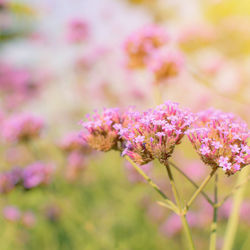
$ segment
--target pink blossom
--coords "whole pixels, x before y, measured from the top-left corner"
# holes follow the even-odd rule
[[[158,48],[168,42],[169,38],[168,34],[166,33],[164,29],[155,25],[148,25],[138,30],[130,35],[125,42],[124,47],[125,52],[127,55],[127,66],[130,68],[140,68],[145,67],[145,63],[149,55],[157,48]]]
[[[68,25],[68,30],[67,37],[70,42],[75,43],[83,42],[88,37],[89,33],[89,29],[88,25],[86,21],[79,18],[75,18],[70,21]]]
[[[175,77],[180,74],[180,72],[184,64],[184,58],[182,54],[178,51],[164,48],[156,50],[151,54],[151,55],[146,61],[148,69],[154,74],[155,80],[157,83],[170,78]]]
[[[145,112],[140,113],[136,112],[130,114],[129,122],[125,128],[117,127],[118,132],[121,136],[121,139],[126,142],[126,148],[123,153],[123,155],[127,155],[137,163],[142,165],[156,158],[163,162],[167,160],[171,155],[176,144],[179,144],[186,130],[190,125],[192,121],[192,116],[190,112],[179,108],[178,104],[170,102],[166,102],[165,104],[160,105],[154,109],[151,109]],[[169,126],[176,128],[170,131]]]
[[[83,154],[79,151],[74,151],[70,153],[67,158],[67,164],[66,166],[65,175],[68,180],[73,181],[79,177],[79,176],[85,168],[86,166],[86,160]]]
[[[187,133],[189,139],[205,163],[215,168],[220,167],[225,171],[228,176],[240,170],[245,166],[249,164],[249,155],[247,141],[250,133],[245,122],[230,113],[226,113],[216,110],[209,109],[209,110],[204,111],[197,114],[197,118],[192,129],[188,130]]]
[[[36,222],[36,218],[33,212],[29,211],[26,211],[28,212],[24,212],[22,215],[22,219],[21,217],[22,223],[23,225],[29,228],[35,227],[34,226]]]
[[[8,118],[4,121],[2,131],[2,135],[7,141],[12,142],[21,141],[25,141],[35,137],[39,136],[41,132],[44,127],[44,123],[43,119],[39,117],[32,114],[27,113],[23,113],[23,114],[12,115],[12,116]]]
[[[18,208],[13,206],[6,206],[5,208],[4,206],[3,213],[3,214],[5,218],[6,219],[10,221],[15,222],[19,220],[21,215],[21,214]]]
[[[26,189],[34,188],[35,187],[41,185],[45,185],[49,183],[51,179],[52,174],[54,170],[54,167],[50,164],[45,164],[40,162],[36,162],[28,166],[23,170],[23,174],[22,179],[23,177],[23,184]]]

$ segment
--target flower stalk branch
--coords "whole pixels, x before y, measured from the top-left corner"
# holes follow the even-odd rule
[[[182,223],[184,231],[185,236],[188,244],[189,249],[194,250],[195,248],[191,233],[186,217],[186,214],[184,213],[182,213],[178,216],[180,216]],[[172,172],[169,166],[168,162],[165,162],[165,164],[167,172],[170,182],[175,199],[178,207],[179,207],[180,211],[182,211],[182,207],[180,199],[175,183],[174,178],[172,174]]]
[[[215,173],[217,169],[218,168],[214,168],[210,174],[204,179],[202,183],[199,187],[195,192],[188,202],[187,202],[186,206],[186,210],[190,209],[189,208],[197,197],[202,191],[213,176]]]
[[[209,250],[216,250],[216,245],[217,227],[218,209],[217,205],[216,207],[215,205],[213,208],[213,221],[211,225],[210,238],[210,243]],[[217,204],[218,198],[218,175],[216,172],[215,176],[214,191],[214,203]]]

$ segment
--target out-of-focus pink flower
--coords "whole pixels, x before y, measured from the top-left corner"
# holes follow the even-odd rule
[[[36,218],[33,212],[29,211],[27,211],[23,213],[22,216],[21,221],[22,219],[22,224],[27,227],[30,228],[34,227],[34,226],[36,223]]]
[[[198,161],[193,161],[189,163],[187,163],[184,169],[184,171],[189,177],[194,179],[195,180],[199,180],[203,178],[206,173],[206,171],[204,167],[201,165],[203,165],[202,162],[201,162],[197,160]]]
[[[37,71],[32,72],[30,69],[22,68],[4,62],[0,62],[0,93],[4,100],[2,104],[8,109],[12,109],[37,96],[40,91],[46,80],[44,77],[44,73],[39,75],[39,72]]]
[[[51,179],[54,168],[51,164],[45,164],[41,162],[36,162],[26,167],[23,171],[23,186],[27,189],[33,188],[40,185],[45,185],[49,183]]]
[[[155,50],[147,60],[146,63],[148,68],[154,75],[156,83],[159,83],[170,78],[175,77],[179,75],[184,63],[184,58],[182,54],[179,51],[163,48],[161,49]]]
[[[161,225],[160,230],[162,233],[169,237],[172,237],[181,231],[182,227],[182,225],[181,220],[179,216],[175,214],[173,214],[169,216],[165,222]],[[196,227],[197,225],[197,220],[195,214],[191,212],[189,212],[186,217],[190,227]]]
[[[68,24],[68,28],[67,37],[70,42],[75,43],[79,43],[85,41],[89,34],[89,27],[86,21],[79,18],[73,18]]]
[[[247,144],[247,140],[250,134],[246,123],[231,113],[224,113],[218,110],[208,109],[210,110],[203,111],[197,114],[197,119],[193,126],[194,128],[187,131],[188,138],[194,146],[204,163],[209,165],[213,168],[217,168],[219,167],[223,169],[227,175],[231,175],[248,165],[250,160],[250,150]]]
[[[129,36],[125,42],[124,47],[125,52],[127,56],[127,63],[126,63],[129,68],[141,68],[145,67],[145,65],[147,58],[155,49],[160,47],[161,46],[162,46],[169,41],[169,37],[168,35],[163,28],[155,25],[148,25],[136,31]]]
[[[21,215],[20,211],[17,207],[11,206],[6,206],[5,208],[4,206],[3,213],[4,218],[12,222],[15,222],[19,220]]]
[[[53,222],[57,221],[60,217],[61,213],[60,207],[58,205],[54,204],[51,204],[45,207],[45,211],[44,212],[47,219]]]
[[[74,151],[69,154],[67,160],[67,164],[65,174],[67,179],[71,181],[75,180],[80,174],[84,169],[86,166],[86,162],[85,158],[82,153],[78,151]]]
[[[2,135],[7,141],[11,142],[22,141],[26,141],[32,138],[39,136],[41,132],[44,127],[44,123],[43,119],[39,117],[32,114],[26,113],[21,114],[13,115],[4,121],[2,131]]]
[[[8,193],[12,190],[14,189],[15,183],[10,172],[5,172],[7,173],[1,173],[0,176],[0,193]]]
[[[72,133],[67,134],[62,140],[60,144],[60,147],[64,150],[68,152],[71,152],[76,150],[78,151],[82,151],[84,152],[89,151],[89,148],[87,144],[82,139],[79,134],[80,133],[76,133],[72,132]]]

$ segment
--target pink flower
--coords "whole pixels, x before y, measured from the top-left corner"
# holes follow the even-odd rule
[[[164,31],[164,29],[155,25],[150,25],[142,28],[133,33],[129,36],[125,42],[124,47],[125,52],[127,55],[127,66],[130,68],[140,68],[145,67],[145,63],[149,55],[157,48],[158,48],[168,42],[169,38],[168,34]]]
[[[6,219],[10,221],[15,222],[19,220],[20,218],[21,213],[20,212],[18,208],[13,206],[6,206],[5,208],[4,206],[3,213],[3,214],[5,218]]]
[[[216,110],[209,109],[209,110],[204,111],[197,114],[197,118],[193,126],[193,128],[187,131],[187,135],[204,162],[214,168],[221,167],[225,171],[228,176],[240,170],[245,166],[249,164],[249,155],[247,141],[250,133],[245,122],[244,122],[232,114],[223,112]]]
[[[182,54],[178,51],[164,48],[156,50],[151,54],[151,55],[146,61],[148,69],[154,74],[155,80],[158,83],[164,80],[166,80],[170,78],[175,77],[180,74],[180,72],[184,64],[184,58]]]
[[[70,153],[67,158],[67,164],[66,168],[65,173],[66,178],[70,181],[73,181],[77,179],[85,168],[86,166],[86,160],[83,154],[79,151],[74,151]]]
[[[126,148],[123,153],[123,155],[127,155],[138,164],[142,165],[151,161],[155,158],[159,159],[161,162],[165,162],[171,155],[176,144],[179,144],[186,130],[190,125],[192,121],[192,115],[187,111],[179,108],[178,104],[170,102],[166,102],[166,103],[142,113],[135,112],[130,114],[129,122],[125,128],[120,126],[116,128],[122,139]]]
[[[79,133],[77,133],[73,132],[73,133],[66,134],[63,138],[60,144],[60,147],[64,150],[68,152],[77,151],[87,152],[90,150],[87,144],[82,139]]]
[[[29,140],[32,138],[38,137],[44,127],[44,121],[39,117],[32,114],[24,113],[22,114],[13,115],[4,121],[2,131],[2,135],[6,140],[10,142],[23,141]]]
[[[33,212],[27,211],[28,212],[24,212],[21,219],[22,219],[22,224],[27,227],[30,228],[34,227],[34,226],[36,222],[36,218]]]
[[[77,43],[82,42],[88,37],[89,33],[89,28],[87,22],[79,18],[74,18],[76,19],[71,20],[68,25],[68,31],[67,36],[69,41],[73,43]]]
[[[23,186],[27,189],[33,188],[37,186],[44,185],[48,184],[50,182],[54,168],[53,166],[49,164],[45,164],[40,162],[36,162],[26,167],[23,171],[23,176],[22,174],[23,182]]]
[[[120,125],[126,121],[126,117],[118,108],[111,109],[105,109],[102,114],[95,113],[92,117],[88,116],[89,122],[81,122],[81,124],[87,131],[87,133],[83,131],[80,136],[89,146],[95,149],[102,151],[108,151],[112,149],[118,149],[119,135],[117,129]]]

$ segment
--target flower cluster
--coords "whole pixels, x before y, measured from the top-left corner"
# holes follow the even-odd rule
[[[135,114],[131,113],[130,122],[126,128],[115,126],[119,134],[126,143],[126,147],[122,155],[128,155],[132,160],[141,165],[147,163],[156,158],[161,162],[165,162],[171,155],[176,144],[179,144],[185,132],[192,122],[192,116],[190,112],[180,109],[178,103],[166,102],[165,104],[157,106],[155,109],[151,109],[145,112],[139,114],[136,112]]]
[[[250,133],[245,123],[231,113],[226,113],[216,110],[209,109],[209,110],[204,111],[197,114],[197,119],[193,126],[193,128],[187,131],[188,138],[194,146],[204,163],[216,168],[220,167],[225,171],[228,176],[240,170],[245,166],[249,164],[250,156],[250,150],[247,144],[247,139]]]
[[[62,140],[60,144],[60,148],[67,152],[78,151],[80,151],[85,152],[90,150],[88,146],[80,137],[79,133],[75,133],[74,132],[67,134]]]
[[[180,72],[183,65],[184,61],[183,55],[179,52],[174,50],[166,50],[166,48],[162,49],[160,49],[154,52],[149,58],[147,64],[149,70],[152,71],[155,77],[155,81],[158,83],[166,79],[168,79],[177,76]]]
[[[168,42],[169,38],[168,34],[161,28],[155,25],[149,25],[151,26],[146,26],[137,31],[129,36],[125,42],[124,48],[127,55],[127,66],[130,68],[141,68],[145,67],[148,56],[157,48],[158,48]]]
[[[17,66],[9,64],[5,62],[0,62],[0,92],[3,98],[3,105],[9,109],[12,109],[29,100],[33,98],[39,94],[46,80],[44,76],[45,74],[42,72],[35,71],[33,72],[29,69],[17,67]]]
[[[89,33],[89,29],[88,24],[83,20],[78,18],[74,18],[76,19],[71,20],[68,25],[68,30],[67,37],[70,42],[75,43],[83,42],[87,37]]]
[[[28,166],[23,170],[22,177],[23,184],[24,188],[28,189],[36,187],[41,185],[45,185],[49,183],[51,179],[52,174],[54,170],[54,169],[53,165],[49,164],[45,164],[41,162],[36,162]]]
[[[33,188],[37,186],[48,184],[51,178],[52,174],[54,170],[53,166],[50,164],[45,164],[40,162],[36,162],[32,164],[27,166],[28,167],[22,168],[16,167],[8,171],[0,173],[0,193],[8,193],[14,189],[17,185],[21,185],[24,189],[29,189]]]
[[[163,162],[165,162],[172,153],[176,144],[180,143],[185,131],[190,125],[193,119],[191,113],[185,110],[180,109],[178,103],[166,102],[166,103],[155,108],[144,112],[139,112],[129,109],[121,115],[117,109],[105,110],[102,115],[95,113],[94,120],[83,124],[83,126],[88,129],[89,133],[88,135],[81,134],[82,136],[87,143],[92,147],[103,151],[107,151],[111,149],[117,149],[123,151],[122,155],[128,155],[133,160],[140,165],[145,164],[156,158]]]
[[[44,123],[43,119],[39,117],[32,114],[26,113],[20,113],[22,114],[13,115],[5,120],[3,123],[2,131],[2,135],[6,140],[7,141],[11,142],[22,141],[26,141],[32,139],[30,138],[38,137],[44,127]]]
[[[80,134],[81,138],[86,142],[93,148],[102,151],[108,151],[112,149],[119,149],[119,136],[118,132],[114,127],[114,125],[124,124],[126,121],[126,117],[122,114],[120,110],[116,108],[111,109],[105,109],[102,114],[95,113],[92,117],[88,116],[89,121],[81,123],[84,128],[89,132],[87,134],[84,132]]]
[[[249,148],[247,144],[247,139],[249,136],[249,131],[246,124],[232,114],[225,113],[211,109],[194,115],[187,110],[180,108],[178,104],[168,101],[154,109],[150,109],[144,112],[138,112],[133,109],[129,109],[125,112],[121,113],[118,109],[106,109],[101,115],[96,112],[91,121],[82,123],[89,133],[87,134],[82,133],[81,136],[92,148],[103,151],[107,151],[113,149],[121,151],[123,156],[127,155],[135,162],[140,165],[145,164],[157,158],[163,165],[171,155],[176,145],[180,143],[182,138],[186,134],[200,156],[204,163],[216,168],[220,167],[229,175],[233,174],[249,164],[250,159]]]
[[[17,207],[13,206],[5,206],[3,210],[3,215],[5,219],[11,222],[16,222],[21,221],[21,223],[25,226],[29,228],[34,226],[36,222],[36,218],[33,212],[29,211],[27,211],[21,212]]]

